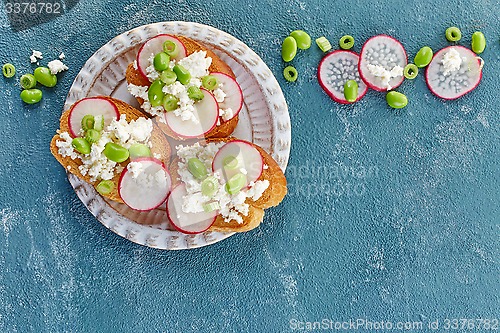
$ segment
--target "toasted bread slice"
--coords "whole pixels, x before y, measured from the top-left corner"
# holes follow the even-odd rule
[[[91,184],[95,187],[101,181],[92,182],[90,176],[81,174],[79,168],[82,164],[81,160],[77,159],[74,160],[69,157],[64,157],[59,154],[56,144],[57,141],[62,140],[59,134],[56,134],[52,139],[50,146],[53,155],[66,170],[83,180]],[[151,137],[152,146],[151,151],[152,153],[161,155],[160,160],[167,166],[169,165],[171,154],[170,146],[166,138],[158,127],[153,122],[153,129]],[[135,120],[141,117],[145,117],[142,112],[123,102],[114,98],[101,96],[101,98],[107,99],[116,105],[120,114],[125,114],[128,122]],[[118,184],[120,176],[120,173],[116,173],[112,180],[115,185],[113,191],[105,197],[121,203],[123,202],[118,193]],[[68,110],[63,113],[60,119],[60,128],[58,133],[65,132],[69,132],[69,127],[68,123],[69,115],[74,105]],[[121,163],[121,167],[125,167],[128,163],[128,161]]]
[[[228,75],[235,79],[235,75],[229,66],[223,61],[211,50],[202,44],[189,38],[181,36],[175,36],[186,46],[187,56],[198,51],[206,51],[208,56],[212,58],[212,62],[208,72],[220,72]],[[223,121],[208,133],[204,136],[208,138],[223,138],[229,136],[235,129],[238,123],[238,114],[236,116],[227,121]],[[132,63],[128,65],[125,76],[128,83],[140,86],[148,86],[152,84],[134,68]],[[178,140],[185,140],[185,138],[180,137],[174,132],[164,123],[155,120],[159,128],[168,136]],[[144,100],[140,98],[136,98],[141,106],[143,104]]]
[[[287,192],[287,183],[283,172],[274,159],[264,150],[255,144],[248,142],[252,145],[259,151],[263,158],[264,163],[268,167],[263,172],[258,180],[269,180],[269,186],[258,200],[254,201],[250,198],[246,198],[246,203],[249,204],[249,215],[243,216],[243,223],[239,223],[235,220],[226,222],[222,216],[217,216],[216,220],[209,230],[225,232],[243,232],[251,230],[257,227],[263,220],[265,208],[276,206],[283,200]],[[174,185],[180,182],[178,174],[178,158],[174,158],[170,165],[169,169],[172,179]],[[203,142],[229,142],[235,140],[242,140],[230,137],[229,138],[213,139],[207,140]]]

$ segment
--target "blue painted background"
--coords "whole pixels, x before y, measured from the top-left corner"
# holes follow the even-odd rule
[[[65,14],[25,30],[14,32],[4,9],[0,9],[0,62],[12,61],[21,73],[33,70],[28,59],[32,48],[44,52],[44,64],[64,51],[70,70],[62,75],[56,89],[45,89],[43,101],[34,107],[21,104],[18,87],[13,80],[0,79],[0,220],[0,332],[292,332],[290,321],[346,321],[361,318],[373,321],[423,321],[425,330],[428,322],[448,318],[500,318],[499,167],[500,54],[499,31],[500,2],[493,0],[466,1],[392,0],[335,2],[322,0],[211,1],[191,0],[165,1],[111,1],[87,0],[69,4]],[[142,24],[170,20],[184,20],[209,24],[236,36],[259,54],[277,76],[288,102],[293,129],[293,144],[288,172],[290,193],[280,207],[268,211],[261,228],[228,239],[208,248],[170,253],[142,247],[113,234],[96,221],[76,197],[62,170],[48,150],[70,84],[88,57],[115,35]],[[317,84],[315,72],[322,53],[315,47],[300,53],[293,62],[301,76],[296,84],[287,84],[280,74],[284,66],[279,55],[281,41],[292,29],[303,28],[315,38],[324,35],[334,43],[345,33],[356,37],[355,51],[359,51],[363,41],[377,33],[387,33],[401,40],[411,57],[424,44],[436,50],[447,45],[443,31],[452,24],[461,27],[465,46],[474,30],[481,29],[488,39],[483,80],[475,91],[456,101],[440,101],[427,90],[422,75],[400,87],[410,100],[408,107],[399,111],[387,108],[383,94],[371,91],[355,106],[341,106],[330,100]]]

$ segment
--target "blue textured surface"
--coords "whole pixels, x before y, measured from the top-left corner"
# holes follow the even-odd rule
[[[65,14],[46,23],[14,33],[4,10],[0,8],[0,62],[12,61],[21,73],[33,69],[28,60],[32,48],[44,52],[44,64],[64,51],[71,69],[62,75],[56,89],[45,89],[42,104],[26,107],[18,98],[19,89],[12,80],[0,79],[0,134],[0,332],[291,332],[290,320],[318,321],[324,318],[339,321],[361,318],[374,321],[422,321],[425,329],[429,321],[451,318],[491,318],[500,316],[499,148],[500,72],[499,22],[500,4],[497,0],[404,1],[395,0],[332,2],[321,0],[213,1],[183,0],[174,1],[80,1]],[[209,24],[236,36],[258,53],[277,76],[289,104],[293,130],[293,144],[288,173],[290,193],[281,206],[268,211],[260,229],[236,236],[209,247],[190,251],[168,252],[141,247],[113,234],[96,221],[76,197],[61,168],[51,156],[48,147],[72,81],[88,57],[112,37],[138,25],[165,20],[183,20]],[[452,24],[461,27],[465,46],[474,30],[481,29],[488,39],[483,80],[477,89],[460,100],[445,102],[430,94],[421,75],[399,88],[411,100],[407,108],[397,111],[387,108],[382,94],[371,91],[355,106],[340,106],[329,99],[316,82],[315,69],[322,55],[316,47],[300,52],[293,63],[301,73],[298,82],[286,85],[281,75],[280,42],[292,29],[303,28],[314,37],[327,36],[333,43],[346,33],[356,36],[355,51],[359,51],[363,40],[382,32],[401,39],[411,58],[420,47],[427,44],[436,50],[447,45],[443,31]],[[331,168],[326,175],[322,166]]]

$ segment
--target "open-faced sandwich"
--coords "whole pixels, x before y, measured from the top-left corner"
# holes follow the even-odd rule
[[[100,96],[82,99],[74,104],[62,114],[60,121],[60,128],[51,141],[51,151],[54,156],[68,171],[94,186],[100,194],[112,200],[125,203],[133,209],[142,210],[151,210],[161,205],[165,200],[171,188],[170,176],[166,167],[170,161],[171,152],[169,144],[164,135],[155,124],[138,110],[123,102],[109,97]]]
[[[230,137],[238,123],[238,115],[243,105],[243,94],[230,67],[206,47],[188,38],[163,34],[150,39],[140,48],[136,60],[128,66],[125,74],[129,91],[140,103],[142,111],[114,98],[101,96],[81,99],[62,114],[59,128],[51,143],[51,152],[66,170],[94,186],[99,193],[110,200],[125,204],[133,210],[162,212],[164,207],[172,229],[183,233],[194,234],[210,230],[226,232],[243,232],[255,228],[263,221],[264,209],[280,204],[287,192],[285,176],[279,166],[267,152],[253,143]]]
[[[212,138],[221,138],[229,136],[234,130],[238,122],[238,115],[243,105],[243,95],[240,87],[231,68],[212,51],[203,45],[187,37],[161,34],[150,39],[139,49],[136,60],[127,67],[126,76],[129,91],[138,101],[145,113],[153,117],[158,125],[165,134],[177,140]]]
[[[180,231],[186,233],[199,233],[208,229],[227,232],[241,232],[250,230],[258,226],[262,222],[264,215],[264,209],[278,205],[283,199],[287,192],[285,175],[271,156],[261,148],[249,142],[233,138],[224,139],[213,139],[188,145],[180,145],[176,147],[176,156],[170,165],[170,169],[174,186],[167,200],[167,209],[169,218],[173,226]]]

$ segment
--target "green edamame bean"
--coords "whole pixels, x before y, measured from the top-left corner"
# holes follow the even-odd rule
[[[227,181],[226,186],[225,188],[227,193],[232,194],[230,195],[237,194],[246,184],[247,179],[245,175],[241,173],[238,173],[232,177]]]
[[[356,81],[354,80],[348,80],[344,85],[344,96],[347,101],[351,103],[355,102],[357,100],[358,94],[358,85]]]
[[[91,145],[86,139],[79,137],[72,139],[72,147],[78,152],[82,154],[89,154],[91,151]]]
[[[389,91],[386,96],[386,100],[389,106],[396,109],[403,108],[407,105],[408,101],[406,96],[404,94],[394,91]]]
[[[117,163],[121,163],[125,161],[129,158],[129,151],[125,148],[119,145],[112,142],[108,142],[105,146],[105,147],[103,151],[104,154],[108,159]]]
[[[171,94],[167,94],[164,96],[163,103],[162,101],[164,109],[168,112],[176,110],[179,106],[179,99],[173,95]]]
[[[199,88],[196,86],[190,86],[187,91],[189,98],[195,101],[199,101],[203,99],[204,97],[204,95],[200,88]]]
[[[173,70],[177,76],[177,79],[181,84],[186,85],[190,82],[191,76],[188,70],[184,67],[182,65],[176,64],[173,68]]]
[[[39,67],[34,70],[34,75],[37,81],[38,82],[43,85],[47,87],[54,87],[57,83],[57,79],[56,75],[52,74],[49,69],[50,68],[44,67]]]
[[[301,30],[296,30],[292,32],[291,31],[290,36],[294,38],[299,49],[306,50],[310,48],[311,44],[311,37],[305,31]]]
[[[423,46],[417,53],[414,58],[414,63],[417,67],[422,68],[427,66],[431,61],[433,56],[433,52],[431,48],[427,46]]]
[[[160,75],[160,80],[167,85],[170,85],[174,83],[177,79],[177,75],[172,70],[168,69],[163,71],[162,72]]]
[[[147,145],[143,144],[133,144],[129,149],[129,155],[131,160],[142,157],[149,157],[151,156],[151,152],[150,148]]]
[[[187,165],[189,172],[197,179],[201,179],[199,180],[206,178],[207,174],[208,174],[207,169],[203,163],[197,158],[190,158],[188,161]]]
[[[164,94],[162,90],[164,83],[160,80],[158,79],[153,82],[149,88],[148,93],[148,97],[149,101],[153,107],[159,106],[163,103]]]
[[[281,52],[282,58],[285,62],[289,62],[292,61],[295,56],[297,52],[297,43],[296,41],[293,37],[289,36],[284,39],[284,40],[282,44],[282,48]]]
[[[486,46],[486,41],[485,37],[483,33],[479,31],[477,31],[473,33],[472,38],[472,44],[471,42],[472,50],[477,54],[479,54],[483,52]]]
[[[41,90],[37,89],[25,89],[27,90],[23,90],[20,94],[20,99],[21,97],[22,101],[28,104],[33,104],[37,103],[41,100],[43,95]]]
[[[161,71],[166,70],[169,66],[170,60],[170,56],[164,52],[159,52],[161,53],[156,54],[153,60],[154,67],[157,71]]]

